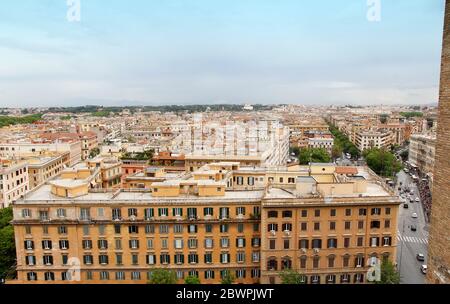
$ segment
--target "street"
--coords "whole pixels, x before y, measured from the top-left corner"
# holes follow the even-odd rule
[[[399,209],[398,228],[398,236],[397,265],[399,266],[401,279],[400,280],[401,284],[425,284],[425,276],[420,270],[420,266],[427,263],[428,237],[428,225],[425,220],[425,216],[420,202],[409,202],[409,193],[406,197],[409,208],[405,209],[402,204]],[[399,193],[398,188],[401,182],[403,187],[413,188],[414,192],[413,198],[419,197],[417,186],[413,182],[410,176],[403,171],[400,171],[397,176],[397,181],[396,192]],[[416,256],[419,252],[425,256],[425,261],[421,262],[417,260]],[[416,225],[417,231],[411,231],[411,225]],[[416,213],[418,217],[416,219],[412,218],[412,213]]]

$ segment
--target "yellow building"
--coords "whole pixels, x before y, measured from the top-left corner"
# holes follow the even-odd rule
[[[29,171],[29,175],[30,189],[33,189],[37,186],[43,183],[60,174],[63,169],[69,166],[70,159],[69,156],[69,152],[61,153],[56,153],[48,152],[43,154],[27,157],[22,158],[28,163]]]
[[[278,283],[280,270],[291,269],[301,272],[309,283],[363,283],[366,279],[365,274],[375,257],[393,259],[395,255],[398,200],[383,184],[381,180],[366,168],[341,168],[328,164],[316,164],[276,170],[241,168],[237,162],[211,164],[179,178],[152,183],[148,189],[101,189],[100,167],[81,168],[64,171],[59,178],[32,191],[13,205],[18,279],[9,283],[146,283],[153,269],[161,268],[175,271],[180,284],[189,275],[198,276],[202,283],[219,283],[226,272],[231,272],[236,278],[236,283]]]

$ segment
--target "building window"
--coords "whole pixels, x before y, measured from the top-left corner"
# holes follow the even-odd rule
[[[335,284],[336,282],[336,275],[328,275],[327,274],[326,279],[327,284]]]
[[[351,211],[353,210],[349,209],[345,209],[345,216],[351,216],[352,212]]]
[[[83,261],[85,265],[92,265],[93,263],[93,256],[91,255],[84,255],[83,257]]]
[[[115,279],[120,281],[121,280],[125,280],[125,272],[121,271],[117,272],[115,274]]]
[[[261,274],[260,269],[252,269],[251,272],[251,277],[254,278],[260,278]]]
[[[229,228],[228,224],[221,224],[220,227],[220,232],[222,233],[226,233],[228,232],[228,228]]]
[[[358,221],[358,228],[359,230],[364,229],[364,221]]]
[[[367,209],[364,208],[360,208],[359,211],[359,216],[366,216],[367,214]]]
[[[334,268],[335,266],[335,256],[329,256],[328,259],[328,268]]]
[[[269,258],[269,259],[267,263],[267,269],[270,271],[277,271],[278,268],[278,264],[276,258]]]
[[[68,250],[69,248],[69,241],[67,240],[60,240],[59,242],[59,246],[61,250]]]
[[[383,237],[383,246],[391,246],[392,242],[392,237]]]
[[[45,281],[54,281],[55,279],[55,274],[52,272],[46,272],[45,271],[44,276]]]
[[[277,218],[278,216],[278,212],[276,211],[268,211],[268,218]]]
[[[85,221],[90,220],[90,209],[88,208],[81,208],[80,211],[80,220],[84,220]]]
[[[322,247],[322,240],[320,239],[313,239],[312,242],[312,248],[315,249],[321,249]]]
[[[109,280],[109,272],[105,271],[101,271],[100,274],[100,280]]]
[[[335,238],[330,238],[329,240],[328,238],[327,244],[327,248],[337,248],[337,239]]]
[[[273,224],[268,224],[268,232],[269,232],[276,231],[274,232],[278,231],[278,224],[271,223]]]
[[[371,229],[376,229],[380,228],[380,221],[378,220],[373,220],[375,221],[371,221],[370,226]]]
[[[318,269],[320,264],[320,257],[318,256],[314,256],[313,259],[313,267],[314,269]]]
[[[211,264],[213,262],[212,259],[212,253],[210,252],[208,252],[204,254],[204,262],[207,264]]]
[[[160,263],[163,264],[170,264],[170,255],[166,253],[164,253],[160,255]]]
[[[283,224],[282,225],[282,230],[285,231],[290,231],[288,232],[292,231],[292,224],[290,223],[285,223]]]
[[[150,220],[154,218],[154,209],[152,208],[148,208],[144,209],[144,217],[146,221]]]
[[[229,246],[229,239],[227,238],[221,238],[221,248],[228,248]]]
[[[301,231],[307,231],[307,222],[302,222],[301,225]]]
[[[301,217],[307,217],[308,215],[308,214],[307,210],[301,210]]]
[[[290,241],[289,239],[285,239],[284,241],[283,239],[283,248],[286,249],[290,249]]]
[[[128,228],[130,234],[138,234],[139,232],[139,227],[135,225],[130,225]]]
[[[174,256],[174,260],[175,264],[181,265],[179,264],[184,264],[184,255],[181,253],[176,253]]]
[[[276,240],[269,240],[269,249],[274,250],[276,249]]]
[[[259,247],[260,245],[260,238],[252,238],[252,247]]]
[[[379,238],[377,237],[371,237],[370,240],[370,246],[373,247],[378,247],[379,245]]]
[[[210,224],[205,224],[205,232],[208,233],[212,233],[212,225]]]
[[[26,255],[25,262],[26,260],[26,265],[31,266],[37,265],[36,264],[36,257],[32,255],[28,255],[27,257]]]
[[[103,265],[107,265],[108,263],[108,259],[109,259],[108,255],[99,255],[99,264]]]
[[[41,221],[47,221],[48,219],[48,211],[39,211],[39,217]],[[31,215],[31,212],[30,213]]]
[[[156,255],[150,254],[148,255],[146,255],[146,260],[148,265],[155,265],[156,263]]]
[[[223,207],[219,209],[219,219],[228,219],[229,217],[229,208],[227,207]]]
[[[189,240],[188,238],[188,248],[192,249],[196,249],[198,246],[198,240],[194,238],[190,238]]]
[[[102,250],[108,249],[108,241],[104,239],[100,239],[99,241],[98,239],[98,247],[101,251]]]
[[[301,239],[300,241],[299,239],[299,249],[309,249],[309,240],[305,239]]]
[[[148,234],[154,234],[155,232],[155,226],[153,225],[146,225],[145,228],[145,233]]]
[[[364,265],[364,257],[362,255],[358,255],[355,259],[355,267],[363,267]]]
[[[345,237],[344,240],[344,248],[349,248],[350,246],[350,239],[349,237]]]
[[[288,210],[286,210],[282,212],[282,217],[285,218],[292,218],[292,211]]]
[[[347,255],[346,254],[343,258],[343,267],[345,268],[349,267],[349,265],[350,257]]]
[[[30,281],[37,281],[37,273],[35,272],[28,272],[27,275],[27,280]]]
[[[315,231],[319,231],[320,229],[320,223],[319,222],[315,222],[314,225],[314,229]]]
[[[138,265],[139,263],[139,258],[138,254],[132,254],[132,265]]]
[[[391,224],[390,226],[391,221],[389,220],[385,220],[384,227],[385,228],[387,229],[390,228]]]
[[[128,217],[136,217],[138,216],[138,212],[137,208],[129,208],[128,211]]]
[[[135,239],[131,239],[133,240],[129,240],[129,248],[132,249],[139,249],[139,240]]]
[[[357,240],[357,246],[359,247],[363,247],[364,242],[364,238],[362,237],[358,237]]]
[[[25,226],[25,233],[27,234],[31,234],[31,226]]]
[[[241,251],[238,251],[236,257],[237,257],[236,259],[237,263],[244,263],[245,261],[245,252]]]
[[[98,208],[97,211],[97,216],[100,217],[104,217],[104,208]]]
[[[260,253],[259,251],[256,251],[252,252],[252,262],[257,263],[255,262],[260,262]]]
[[[226,264],[230,263],[230,254],[228,253],[221,253],[220,256],[220,260],[222,264]]]
[[[183,247],[183,239],[175,239],[174,242],[174,248],[177,249],[182,249]]]
[[[43,240],[42,243],[42,249],[47,250],[51,250],[52,248],[52,241],[48,240]]]
[[[167,225],[160,225],[159,228],[159,233],[161,234],[165,234],[169,233],[169,226]]]
[[[197,208],[188,208],[187,211],[187,215],[189,219],[197,219]]]
[[[334,230],[336,229],[336,222],[330,222],[329,225],[330,223],[329,229],[333,231]]]
[[[65,218],[66,216],[66,209],[60,208],[58,208],[57,211],[57,217],[61,218]]]
[[[336,215],[336,209],[331,209],[330,211],[330,215],[331,217],[335,217]]]
[[[206,270],[204,273],[205,280],[206,279],[214,279],[214,271],[212,270]]]
[[[381,215],[381,208],[372,208],[371,211],[371,215]]]
[[[90,230],[88,225],[83,225],[83,235],[85,236],[89,235],[89,230]]]
[[[92,240],[83,240],[82,242],[82,246],[84,250],[87,250],[92,249]]]
[[[43,264],[47,266],[49,266],[53,265],[53,256],[49,255],[44,255],[43,258]]]
[[[158,216],[161,217],[167,217],[168,215],[168,208],[158,208]]]
[[[391,213],[391,208],[387,207],[385,210],[385,214],[388,215],[392,214]]]
[[[67,234],[67,227],[65,226],[59,226],[58,229],[58,233],[63,235]]]

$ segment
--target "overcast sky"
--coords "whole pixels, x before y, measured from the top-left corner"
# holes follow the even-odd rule
[[[110,105],[135,105],[231,103],[372,104],[409,104],[437,102],[444,7],[444,0],[381,0],[381,22],[369,22],[367,0],[108,0],[81,0],[81,22],[68,22],[66,0],[5,0],[0,3],[0,106],[70,106],[87,104]]]

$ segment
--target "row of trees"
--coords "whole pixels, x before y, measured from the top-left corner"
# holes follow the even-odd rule
[[[383,261],[381,268],[380,281],[373,282],[376,284],[400,284],[400,276],[396,268],[391,261]],[[151,284],[175,284],[178,282],[175,271],[163,269],[155,269],[152,273],[151,277],[148,283]],[[305,284],[304,275],[293,270],[285,270],[279,273],[282,284],[296,285]],[[233,284],[235,281],[235,277],[228,271],[226,271],[221,281],[222,284]],[[187,276],[184,281],[185,284],[202,284],[197,276]]]
[[[349,153],[352,157],[353,158],[358,158],[361,154],[360,152],[354,144],[350,141],[346,135],[341,132],[334,126],[330,125],[330,131],[332,134],[334,138],[334,144],[332,152],[332,157],[335,159],[342,156],[342,153]]]
[[[154,150],[146,150],[148,151],[140,152],[134,152],[136,153],[128,152],[123,152],[121,158],[123,160],[130,160],[147,161],[150,163],[154,155]]]
[[[420,112],[415,111],[411,112],[401,112],[400,115],[406,118],[419,117],[423,117],[423,112]]]
[[[163,269],[156,269],[151,271],[152,273],[148,283],[151,284],[176,284],[178,280],[175,271]],[[233,274],[229,271],[225,271],[224,275],[221,281],[222,284],[232,284],[235,282],[235,278]],[[189,276],[185,278],[184,284],[201,284],[200,279],[195,276]]]
[[[22,124],[28,124],[33,123],[40,120],[42,118],[42,114],[32,114],[34,115],[30,115],[22,117],[1,116],[0,117],[0,128],[3,127],[11,125]]]

